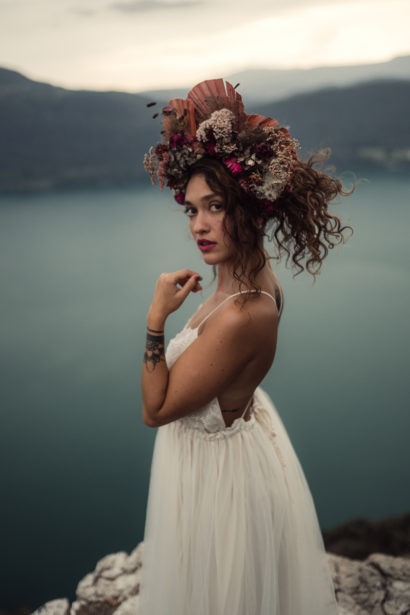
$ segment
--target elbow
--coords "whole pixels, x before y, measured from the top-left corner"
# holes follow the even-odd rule
[[[158,425],[156,421],[151,417],[147,416],[143,416],[143,421],[146,426],[151,428],[158,427]]]
[[[149,427],[153,428],[158,426],[155,422],[150,419],[144,419],[144,424]]]
[[[146,426],[154,428],[159,426],[157,420],[156,422],[155,417],[151,416],[147,411],[143,403],[142,416],[142,418],[144,423]]]

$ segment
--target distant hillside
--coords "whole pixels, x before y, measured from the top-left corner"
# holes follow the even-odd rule
[[[346,166],[350,168],[367,167],[390,169],[410,169],[410,81],[393,81],[372,82],[345,88],[330,88],[309,94],[298,95],[286,100],[264,105],[258,105],[253,111],[263,115],[275,117],[281,124],[290,125],[292,134],[298,138],[305,152],[328,146],[332,149],[332,161],[341,167]]]
[[[256,69],[246,70],[226,76],[226,79],[234,85],[239,82],[240,86],[239,90],[247,104],[254,102],[273,102],[300,93],[311,92],[333,86],[347,86],[364,83],[369,81],[391,79],[410,80],[410,55],[395,58],[386,62],[359,65],[337,66],[327,66],[308,69]],[[153,90],[139,93],[153,99],[168,100],[175,97],[185,97],[189,89],[181,89]]]
[[[73,91],[33,81],[13,71],[0,68],[0,192],[38,190],[60,187],[88,185],[101,185],[136,181],[145,176],[141,161],[149,146],[159,140],[160,118],[153,120],[152,115],[156,108],[148,109],[145,104],[150,100],[139,95],[115,92]],[[271,104],[251,106],[246,110],[276,117],[281,123],[290,125],[292,134],[302,142],[305,152],[323,146],[330,146],[334,152],[331,159],[337,166],[337,171],[359,168],[363,166],[392,169],[410,169],[410,81],[381,81],[344,88],[334,88],[297,96]]]
[[[74,91],[32,81],[13,71],[0,68],[0,191],[46,189],[57,186],[83,185],[134,181],[143,174],[141,162],[142,152],[148,148],[155,132],[159,132],[160,123],[152,121],[152,112],[146,108],[147,99],[138,95],[114,92]]]

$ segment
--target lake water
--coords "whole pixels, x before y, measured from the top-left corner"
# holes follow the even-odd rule
[[[186,267],[198,270],[208,282],[212,278],[187,230],[188,222],[169,195],[146,186],[4,197],[0,198],[1,354],[1,492],[2,568],[0,608],[25,605],[34,609],[47,600],[65,596],[73,600],[76,584],[105,554],[123,550],[130,552],[143,537],[151,455],[156,431],[142,423],[139,382],[145,335],[145,317],[158,274]],[[330,208],[356,231],[346,244],[331,251],[315,284],[307,273],[293,279],[291,270],[273,263],[286,295],[275,363],[262,386],[269,392],[286,426],[309,483],[323,530],[351,518],[365,517],[375,519],[410,509],[409,415],[410,215],[410,178],[402,175],[367,174],[368,181],[361,183],[353,196]],[[200,302],[213,291],[211,286],[201,296],[192,295],[167,324],[168,339],[181,328]]]

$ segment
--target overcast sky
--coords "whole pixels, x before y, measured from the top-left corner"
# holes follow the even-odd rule
[[[410,0],[249,0],[107,0],[0,0],[0,66],[17,70],[31,78],[71,88],[112,89],[128,91],[176,86],[190,87],[202,79],[225,76],[232,72],[253,67],[288,68],[367,63],[388,60],[395,56],[410,54]]]

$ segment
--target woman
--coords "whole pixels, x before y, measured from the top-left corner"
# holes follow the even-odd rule
[[[154,449],[146,521],[139,615],[336,615],[337,605],[314,504],[300,464],[273,403],[259,385],[274,361],[279,323],[284,305],[283,294],[262,243],[270,227],[277,250],[292,255],[293,264],[303,270],[300,261],[307,257],[306,269],[315,276],[329,247],[344,240],[340,220],[328,212],[328,202],[338,194],[346,194],[340,182],[312,168],[318,157],[303,162],[296,157],[297,142],[274,119],[246,115],[239,95],[231,85],[219,80],[202,82],[189,93],[187,100],[173,100],[164,108],[163,141],[145,157],[145,168],[173,190],[176,200],[184,205],[192,234],[205,260],[217,273],[217,288],[176,337],[164,349],[164,330],[167,317],[181,306],[189,293],[201,291],[200,276],[190,269],[160,275],[147,316],[147,342],[142,373],[143,420],[147,426],[158,427]]]

